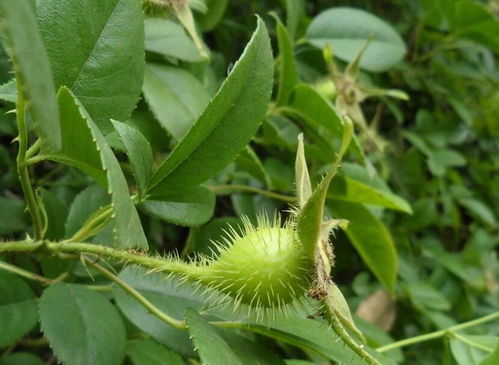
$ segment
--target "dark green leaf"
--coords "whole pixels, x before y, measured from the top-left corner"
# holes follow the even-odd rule
[[[69,212],[65,226],[66,237],[70,237],[76,233],[83,225],[91,215],[99,209],[109,204],[110,202],[110,198],[105,189],[98,185],[91,185],[78,194],[73,201],[69,209]]]
[[[27,225],[27,221],[26,216],[24,212],[25,208],[25,203],[20,200],[8,199],[0,196],[0,234],[9,234],[26,229]]]
[[[183,365],[185,364],[181,357],[150,339],[138,339],[127,342],[126,354],[134,365]]]
[[[77,167],[90,174],[100,183],[106,186],[111,197],[113,212],[112,222],[114,234],[114,242],[117,247],[125,248],[130,247],[147,247],[147,242],[136,210],[129,193],[128,186],[120,166],[117,160],[102,134],[85,110],[69,89],[64,87],[59,91],[58,96],[61,118],[61,126],[63,142],[61,151],[57,154],[46,156],[48,158]]]
[[[38,308],[34,294],[31,289],[23,280],[16,276],[0,269],[0,348],[10,345],[28,333],[36,324],[38,320]]]
[[[186,310],[185,318],[189,333],[196,347],[203,364],[210,365],[227,364],[242,365],[243,363],[237,355],[228,344],[224,340],[217,331],[196,312],[190,308]]]
[[[59,361],[64,364],[79,365],[118,365],[122,363],[125,353],[125,343],[126,337],[124,325],[117,311],[103,295],[79,285],[58,283],[51,286],[45,290],[41,298],[40,307],[40,319],[42,329]]]
[[[140,192],[144,193],[147,184],[152,173],[153,159],[152,151],[148,141],[145,138],[139,131],[123,123],[115,121],[112,121],[114,127],[120,139],[124,146],[129,160],[133,168],[135,178]]]
[[[365,365],[364,361],[357,356],[324,322],[301,318],[297,318],[290,316],[283,317],[279,316],[268,325],[256,324],[248,324],[248,329],[250,330],[278,340],[322,355],[339,363],[354,365]],[[376,358],[380,359],[384,365],[394,364],[393,362],[372,350],[366,347],[365,349],[369,352]]]
[[[178,280],[173,279],[165,280],[164,274],[153,274],[145,275],[146,271],[142,269],[137,269],[128,267],[121,271],[119,277],[137,290],[153,304],[163,312],[177,319],[183,319],[186,307],[197,309],[202,307],[201,298],[192,294],[193,290],[186,284],[180,286]],[[195,353],[186,331],[176,329],[167,324],[152,314],[141,304],[123,290],[116,288],[113,292],[118,305],[123,314],[137,327],[160,343],[174,351],[185,356],[194,357]]]
[[[224,14],[228,4],[228,0],[206,0],[206,5],[208,9],[207,13],[199,17],[199,23],[203,31],[210,31],[214,29],[221,20]]]
[[[195,186],[205,181],[216,174],[229,163],[234,160],[255,133],[263,118],[268,104],[272,87],[273,64],[269,38],[264,23],[258,18],[258,26],[250,42],[219,91],[189,131],[179,143],[153,176],[151,183],[151,187],[159,184],[166,189],[180,190]]]
[[[360,67],[369,71],[378,72],[385,71],[403,59],[406,49],[405,44],[397,32],[387,23],[374,15],[359,9],[344,7],[335,7],[321,13],[313,19],[307,30],[307,38],[309,42],[318,47],[330,46],[335,56],[350,63],[370,41],[360,61]]]
[[[80,100],[99,127],[105,132],[113,130],[109,119],[124,120],[128,117],[138,101],[143,79],[144,65],[144,27],[142,11],[139,0],[90,0],[76,1],[40,0],[37,4],[37,13],[41,31],[51,62],[56,87],[67,86]]]
[[[287,30],[278,18],[276,16],[277,26],[277,36],[279,51],[279,83],[278,92],[276,100],[276,105],[286,105],[294,87],[298,81],[298,77],[296,68],[296,64],[294,56],[294,50],[293,45]]]
[[[215,195],[210,189],[204,186],[200,186],[178,193],[167,192],[163,194],[157,191],[139,204],[139,208],[150,215],[165,221],[184,226],[198,226],[207,222],[213,215],[215,204]]]
[[[261,161],[254,151],[249,145],[241,153],[235,163],[242,169],[249,173],[250,175],[258,180],[268,188],[271,189],[272,183]]]
[[[18,352],[5,355],[0,357],[0,365],[44,365],[45,363],[38,357],[30,353],[22,352]]]
[[[379,280],[391,291],[394,289],[398,264],[395,246],[391,236],[385,225],[367,209],[361,205],[336,200],[332,200],[329,206],[335,218],[347,219],[350,223],[346,232],[348,237],[366,264]]]
[[[59,119],[54,86],[52,79],[52,74],[46,50],[39,33],[38,25],[29,0],[20,0],[16,1],[6,0],[1,0],[0,5],[5,33],[9,39],[10,53],[13,61],[17,79],[23,88],[24,96],[29,102],[29,108],[35,120],[35,130],[46,143],[46,148],[57,150],[60,146],[61,142],[60,138]]]

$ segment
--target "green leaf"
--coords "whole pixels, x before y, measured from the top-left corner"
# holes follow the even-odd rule
[[[313,19],[307,30],[307,38],[309,42],[318,47],[323,48],[327,45],[331,47],[335,56],[347,62],[352,61],[370,41],[360,61],[360,67],[368,71],[377,72],[385,71],[403,59],[406,50],[405,44],[397,32],[387,23],[374,15],[359,9],[344,7],[335,7],[321,13]]]
[[[452,19],[452,29],[455,34],[455,36],[472,40],[490,47],[494,52],[499,53],[499,42],[497,35],[499,32],[499,24],[495,18],[493,13],[485,6],[479,3],[472,1],[460,1],[455,3],[453,16]]]
[[[125,120],[134,108],[139,99],[143,79],[144,65],[144,24],[140,2],[135,0],[92,0],[76,1],[40,0],[37,4],[37,14],[41,32],[51,62],[56,87],[67,86],[80,100],[96,123],[105,133],[113,130],[109,119]]]
[[[344,326],[362,338],[362,332],[358,328],[353,318],[348,304],[343,294],[340,290],[337,285],[331,283],[329,293],[330,298],[329,302],[333,304],[333,308],[335,312],[338,316]]]
[[[145,48],[147,51],[159,53],[165,56],[189,62],[197,62],[202,61],[202,58],[193,42],[188,36],[180,25],[170,20],[157,18],[149,18],[144,21],[145,27]]]
[[[199,186],[182,192],[176,193],[166,192],[163,194],[156,190],[154,195],[150,196],[139,204],[140,209],[150,215],[165,221],[184,226],[198,226],[207,222],[213,215],[215,204],[215,194],[208,188],[204,186]]]
[[[146,270],[137,268],[128,267],[120,272],[119,277],[137,290],[154,305],[166,314],[178,319],[183,319],[186,307],[197,309],[201,308],[203,304],[199,295],[192,295],[193,290],[187,283],[181,286],[177,280],[173,279],[165,280],[164,274],[146,274]],[[195,357],[195,353],[186,331],[173,328],[152,314],[141,304],[120,288],[114,288],[113,292],[118,306],[125,316],[142,331],[170,349],[184,356]]]
[[[343,131],[342,121],[335,108],[330,101],[326,99],[310,86],[306,84],[299,84],[294,89],[289,105],[299,117],[305,119],[314,129],[324,128],[333,135],[341,138]]]
[[[93,213],[110,203],[110,198],[106,191],[102,186],[96,185],[90,185],[79,193],[74,199],[70,206],[68,216],[65,225],[65,229],[66,237],[70,237],[76,233]]]
[[[198,18],[198,22],[202,30],[206,32],[212,30],[219,24],[222,19],[225,12],[228,4],[228,0],[206,0],[206,6],[208,7],[208,11],[204,14]]]
[[[224,340],[218,332],[196,312],[189,308],[186,311],[185,318],[189,333],[196,347],[203,364],[210,365],[227,364],[242,365],[243,363],[229,345]]]
[[[286,6],[286,16],[287,14],[286,22],[286,26],[290,37],[292,41],[296,38],[296,36],[301,18],[305,15],[305,0],[285,0]]]
[[[13,79],[2,85],[0,87],[0,99],[9,102],[16,103],[17,99],[17,94],[16,81],[17,80]]]
[[[499,344],[495,347],[494,351],[484,358],[480,363],[480,365],[495,365],[496,362],[499,357]]]
[[[362,182],[348,177],[349,176],[338,176],[332,183],[328,194],[328,198],[350,202],[354,203],[369,204],[380,206],[412,214],[412,210],[409,204],[402,198],[388,191],[377,189]]]
[[[384,224],[362,205],[336,200],[332,200],[329,206],[335,218],[347,219],[350,223],[346,232],[349,239],[359,253],[363,260],[369,268],[385,287],[387,287],[392,292],[395,286],[398,263],[395,246],[392,237]]]
[[[15,353],[8,354],[0,357],[0,365],[44,365],[45,363],[38,357],[30,353],[24,352],[17,352]]]
[[[51,240],[59,240],[65,237],[65,223],[68,213],[67,207],[64,204],[53,192],[43,189],[41,192],[41,197],[40,201],[43,202],[43,207],[45,211],[47,218],[47,225],[46,229],[45,238]]]
[[[185,364],[181,357],[150,339],[135,339],[127,343],[126,350],[126,354],[134,365],[183,365]]]
[[[272,86],[273,63],[270,42],[263,20],[258,19],[258,26],[250,42],[220,89],[201,115],[153,176],[150,186],[162,185],[165,189],[180,190],[195,186],[209,179],[234,160],[256,132],[265,114],[270,97]]]
[[[352,122],[349,118],[345,118],[341,145],[335,161],[333,165],[309,198],[304,206],[300,210],[298,215],[296,224],[298,237],[306,252],[310,259],[315,260],[316,251],[321,239],[324,217],[324,208],[327,192],[332,179],[336,174],[340,163],[351,141],[353,133],[353,126]]]
[[[11,345],[32,330],[38,320],[38,308],[35,296],[30,287],[21,278],[1,270],[0,271],[0,348]]]
[[[57,283],[52,285],[44,291],[40,303],[40,319],[42,329],[59,361],[64,364],[79,365],[118,365],[122,363],[125,353],[125,347],[126,335],[123,323],[116,309],[104,296],[81,285]]]
[[[61,142],[60,138],[59,119],[54,86],[52,79],[52,74],[46,50],[40,36],[37,22],[33,12],[30,0],[20,0],[16,1],[6,0],[0,0],[0,10],[4,31],[9,40],[8,44],[13,62],[17,80],[23,89],[24,97],[29,103],[29,109],[35,121],[35,129],[40,137],[46,142],[46,149],[57,150],[60,146]]]
[[[0,234],[4,235],[9,234],[20,231],[25,230],[27,226],[27,221],[25,212],[25,205],[23,201],[11,199],[0,197]]]
[[[344,343],[324,322],[320,321],[301,318],[297,318],[290,316],[279,316],[266,325],[255,323],[248,323],[248,329],[252,331],[298,347],[304,350],[315,352],[339,363],[353,365],[365,365],[365,362]],[[366,347],[365,350],[378,359],[385,365],[394,364],[393,362],[382,355]]]
[[[276,100],[276,105],[278,106],[287,104],[294,87],[298,83],[298,78],[294,53],[293,45],[289,35],[286,29],[278,17],[276,15],[277,27],[276,26],[279,51],[279,77],[278,92]]]
[[[466,208],[472,216],[474,216],[486,224],[492,227],[496,225],[496,219],[494,214],[492,210],[485,204],[481,201],[473,198],[468,198],[465,197],[458,199],[459,204]]]
[[[129,160],[133,168],[135,178],[140,192],[144,193],[152,172],[153,162],[153,156],[151,148],[148,141],[146,139],[139,131],[123,123],[112,120],[112,123],[120,139],[124,146]]]
[[[237,159],[236,163],[238,167],[244,170],[250,174],[250,175],[258,180],[267,187],[271,190],[272,182],[263,165],[260,159],[253,149],[248,145],[241,153]]]
[[[182,69],[162,65],[148,64],[146,67],[143,89],[145,98],[150,108],[162,126],[177,140],[181,140],[184,135],[201,113],[209,101],[209,95],[199,80],[190,73]]]
[[[451,338],[450,343],[451,352],[458,365],[479,365],[486,357],[488,355],[493,352],[495,348],[499,345],[499,337],[494,336],[472,335],[465,335],[459,334],[458,337]]]
[[[215,252],[217,252],[216,245],[217,242],[221,242],[226,235],[225,231],[232,227],[239,233],[242,225],[242,221],[235,217],[222,217],[220,218],[215,218],[208,223],[198,228],[194,228],[190,230],[185,247],[182,253],[183,256],[188,255],[194,252],[198,254],[203,254],[207,256],[215,256]]]
[[[110,195],[113,212],[112,222],[114,234],[114,244],[119,248],[138,247],[147,247],[147,241],[142,228],[139,217],[129,194],[128,186],[118,161],[100,131],[82,106],[69,89],[62,87],[58,94],[61,119],[61,126],[63,143],[61,151],[55,155],[48,155],[47,158],[77,167],[90,174],[100,183],[106,186]]]
[[[443,294],[431,286],[427,284],[420,282],[415,282],[411,283],[407,283],[407,290],[410,297],[414,305],[420,308],[425,308],[445,311],[451,309],[451,304]]]

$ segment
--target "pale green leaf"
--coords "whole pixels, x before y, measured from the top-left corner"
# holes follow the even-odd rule
[[[146,68],[143,90],[145,98],[150,108],[160,123],[175,139],[180,140],[191,126],[197,119],[209,101],[209,95],[199,80],[185,70],[164,65],[148,64]]]
[[[170,20],[157,18],[149,18],[145,20],[145,50],[161,54],[165,56],[191,62],[198,62],[202,60],[202,58],[193,42],[188,36],[180,25]]]
[[[296,155],[295,166],[295,178],[296,190],[298,199],[300,206],[304,206],[312,194],[312,188],[309,174],[305,156],[303,141],[303,136],[301,133],[298,138],[298,147]]]
[[[2,85],[0,87],[0,99],[9,102],[16,103],[17,99],[17,94],[16,81],[17,80],[13,79]]]
[[[386,22],[372,14],[360,9],[345,7],[335,7],[324,11],[314,18],[308,28],[306,36],[309,42],[318,47],[323,48],[327,45],[331,47],[334,55],[344,61],[349,62],[353,60],[370,41],[360,61],[360,67],[369,71],[378,72],[386,71],[397,63],[401,61],[406,51],[405,45],[399,34]]]

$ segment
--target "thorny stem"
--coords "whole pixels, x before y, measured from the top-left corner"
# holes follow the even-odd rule
[[[160,310],[135,289],[105,268],[89,259],[84,256],[84,261],[89,264],[102,273],[105,277],[114,282],[134,298],[147,309],[151,313],[169,325],[177,329],[186,329],[185,321],[178,320],[168,315]]]
[[[2,269],[13,273],[28,279],[38,281],[44,284],[50,284],[54,283],[58,281],[58,279],[50,279],[31,272],[18,267],[14,265],[12,265],[2,261],[0,261],[0,269]]]
[[[344,341],[346,345],[360,357],[369,365],[381,365],[381,363],[376,359],[368,352],[366,350],[362,344],[358,344],[350,335],[345,329],[333,309],[326,300],[322,300],[322,304],[324,309],[324,316],[326,320],[332,328],[337,335]]]
[[[399,341],[375,349],[379,352],[383,352],[402,347],[426,341],[441,337],[453,332],[460,330],[490,321],[494,320],[499,318],[499,311],[487,315],[467,322],[466,322],[441,330],[418,336],[417,336]]]
[[[241,185],[220,185],[218,186],[211,187],[211,190],[217,194],[222,194],[227,191],[244,191],[256,193],[265,196],[283,201],[292,203],[296,202],[296,197],[281,194],[261,189],[249,186]]]
[[[35,239],[39,240],[43,238],[43,226],[40,212],[37,201],[30,182],[28,168],[25,164],[25,161],[27,157],[28,137],[25,115],[26,104],[24,96],[22,92],[19,92],[17,97],[16,114],[19,133],[18,137],[19,147],[17,158],[17,169],[21,184],[22,189],[25,197],[28,210],[29,211],[33,221]],[[18,77],[18,81],[17,89],[22,90],[19,79]]]

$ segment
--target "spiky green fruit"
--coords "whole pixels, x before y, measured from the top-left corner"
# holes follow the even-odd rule
[[[258,229],[247,225],[244,234],[240,235],[232,231],[230,237],[222,248],[218,258],[201,267],[197,271],[196,276],[200,283],[224,293],[239,302],[248,305],[252,308],[280,308],[296,300],[304,297],[305,293],[309,287],[313,270],[313,263],[303,251],[303,247],[297,240],[297,236],[293,226],[289,225],[284,227],[267,225],[263,224]]]

